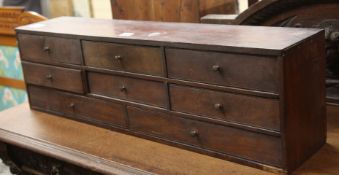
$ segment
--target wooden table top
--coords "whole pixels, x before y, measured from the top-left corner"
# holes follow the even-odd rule
[[[66,161],[108,174],[171,174],[204,175],[209,174],[222,175],[226,174],[239,175],[266,175],[273,174],[264,171],[230,162],[170,146],[104,129],[52,115],[30,110],[27,104],[23,104],[0,113],[0,140],[4,142],[22,147]],[[304,174],[320,175],[329,174],[338,174],[339,170],[339,108],[331,106],[328,109],[328,137],[327,144],[315,155],[294,173],[299,175]]]
[[[209,24],[178,23],[168,22],[141,21],[123,20],[99,19],[95,19],[75,17],[60,17],[57,18],[16,28],[21,33],[36,33],[60,36],[76,37],[80,36],[89,40],[100,38],[100,41],[123,42],[133,41],[132,44],[154,45],[154,43],[166,43],[167,46],[177,47],[179,44],[181,48],[186,47],[203,45],[202,49],[223,51],[236,52],[250,54],[280,55],[283,50],[289,49],[291,45],[300,42],[314,34],[321,32],[323,31],[319,29],[291,28],[285,28],[258,26],[221,25]]]

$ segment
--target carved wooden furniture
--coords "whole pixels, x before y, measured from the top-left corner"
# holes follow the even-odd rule
[[[31,108],[98,125],[104,127],[143,137],[259,168],[277,171],[293,171],[322,146],[326,142],[325,88],[322,83],[325,77],[324,44],[323,30],[315,29],[296,29],[189,24],[127,21],[119,20],[100,20],[64,17],[17,28],[20,49]]]
[[[292,27],[323,28],[326,32],[326,42],[327,78],[326,82],[327,92],[327,102],[333,104],[339,105],[339,44],[339,1],[333,0],[323,0],[319,1],[313,0],[262,0],[252,6],[247,10],[237,16],[231,15],[208,15],[202,18],[202,22],[207,23],[232,24],[241,25],[256,25],[271,26]]]
[[[237,0],[169,0],[111,0],[112,11],[114,19],[142,20],[160,21],[183,22],[200,22],[201,17],[211,13],[220,14],[230,13],[228,14],[236,13],[238,9]]]
[[[15,28],[19,26],[28,24],[44,20],[47,20],[44,17],[34,12],[32,12],[24,11],[24,9],[20,7],[0,7],[0,46],[16,46]],[[10,78],[6,77],[0,77],[0,85],[3,86],[7,86],[20,89],[25,89],[25,86],[24,81]]]
[[[231,174],[234,175],[273,175],[275,174],[211,157],[139,138],[127,135],[66,119],[53,115],[32,110],[29,109],[28,104],[24,104],[0,113],[0,157],[6,164],[10,165],[13,172],[29,172],[33,174],[57,174],[55,173],[64,174],[90,174],[94,172],[105,174],[157,174],[172,175],[176,174],[191,175],[204,175],[208,174],[219,175]],[[327,143],[321,150],[298,169],[294,174],[299,175],[311,174],[314,175],[335,175],[339,170],[338,164],[339,160],[339,154],[337,150],[339,149],[339,117],[339,108],[328,107],[328,134]]]

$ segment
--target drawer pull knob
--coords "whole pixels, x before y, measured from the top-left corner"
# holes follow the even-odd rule
[[[217,110],[221,110],[219,111],[223,110],[223,105],[219,103],[215,103],[217,104],[214,104],[214,108]]]
[[[51,81],[52,79],[53,81],[53,76],[50,74],[49,74],[45,76],[46,79]]]
[[[117,61],[121,61],[122,60],[122,56],[121,55],[118,55],[114,56],[114,59]]]
[[[50,48],[47,46],[46,46],[42,49],[46,52],[50,52]]]
[[[125,87],[124,85],[120,87],[120,91],[123,92],[127,92],[127,90],[126,85]]]
[[[213,71],[217,72],[221,72],[221,67],[218,65],[213,65],[212,68]]]
[[[199,133],[197,129],[193,129],[189,131],[191,132],[189,134],[193,137],[198,137],[199,135]]]
[[[68,107],[72,109],[76,108],[75,107],[75,103],[70,103]]]
[[[61,171],[60,172],[61,166],[59,165],[53,165],[50,172],[51,175],[60,175]]]

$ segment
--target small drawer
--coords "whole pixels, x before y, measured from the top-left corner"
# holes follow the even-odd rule
[[[159,47],[152,47],[134,46],[117,44],[100,42],[84,41],[82,43],[83,46],[85,63],[87,66],[114,70],[121,71],[158,76],[164,76],[163,63],[163,53]]]
[[[152,81],[138,79],[130,78],[119,76],[103,74],[100,73],[88,72],[88,77],[90,93],[103,96],[121,99],[134,102],[138,102],[150,105],[161,107],[165,107],[167,101],[165,85],[163,83]]]
[[[82,74],[80,70],[64,68],[59,67],[49,66],[38,64],[25,62],[23,63],[22,63],[24,75],[26,83],[31,84],[43,86],[50,87],[62,90],[64,90],[77,93],[84,93],[84,89],[82,77]]]
[[[259,56],[241,55],[212,52],[195,51],[191,50],[177,49],[166,49],[166,56],[168,67],[168,74],[169,78],[179,79],[217,85],[234,87],[275,93],[279,94],[278,83],[279,77],[277,67],[278,63],[276,58]]]
[[[82,62],[81,49],[80,40],[75,39],[71,39],[52,37],[34,35],[20,34],[19,33],[18,38],[22,60],[24,60],[42,63],[46,63],[50,64],[55,63],[71,64],[80,65]]]
[[[176,85],[171,84],[170,87],[170,97],[172,110],[205,117],[248,125],[273,130],[280,130],[279,109],[279,101],[277,100],[243,95],[227,93],[216,91]]]
[[[178,142],[183,144],[196,146],[206,150],[212,150],[221,153],[256,161],[274,166],[280,166],[282,161],[281,158],[281,139],[278,137],[270,136],[229,127],[196,121],[175,116],[161,112],[150,111],[134,107],[129,107],[127,108],[129,119],[129,125],[131,130],[135,132],[144,133],[144,134],[161,138],[174,142]]]
[[[30,99],[30,103],[33,108],[37,108],[42,110],[51,111],[56,113],[60,115],[64,115],[73,118],[78,118],[87,120],[95,123],[107,125],[113,125],[124,126],[126,125],[125,112],[123,105],[102,100],[95,99],[62,92],[52,89],[33,86],[29,86],[28,91]]]

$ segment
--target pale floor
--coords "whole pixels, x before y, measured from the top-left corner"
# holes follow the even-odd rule
[[[8,167],[2,163],[2,160],[0,160],[0,175],[12,175],[10,172]]]

